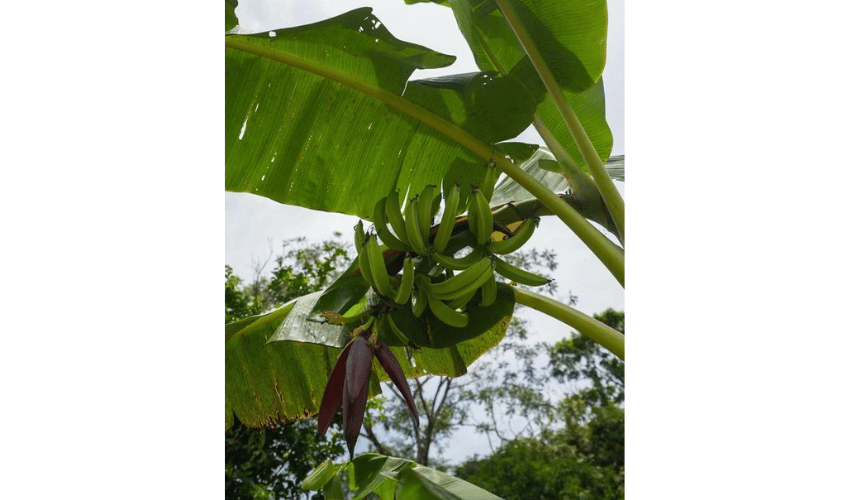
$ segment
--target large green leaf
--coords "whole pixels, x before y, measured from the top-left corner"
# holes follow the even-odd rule
[[[571,92],[581,92],[595,83],[601,75],[605,64],[607,25],[607,6],[605,0],[509,0],[517,12],[523,25],[561,86]],[[505,73],[520,64],[525,64],[526,56],[514,33],[493,0],[453,0],[447,4],[452,8],[459,27],[467,41],[480,68]]]
[[[613,136],[606,119],[604,86],[602,77],[592,86],[581,93],[565,93],[566,98],[582,125],[601,160],[604,162],[608,159],[613,148]],[[586,172],[590,170],[577,145],[573,139],[557,108],[551,96],[547,94],[544,100],[537,108],[537,114],[555,138],[566,150],[577,166]]]
[[[605,62],[605,44],[607,29],[607,8],[604,0],[577,1],[573,0],[522,1],[512,0],[513,5],[561,87],[567,91],[566,97],[589,136],[600,158],[605,161],[611,153],[613,137],[605,119],[604,92],[600,78]],[[480,68],[511,75],[524,82],[531,92],[543,100],[537,110],[538,116],[578,166],[586,171],[589,169],[554,103],[510,27],[493,1],[455,0],[448,2]]]
[[[527,126],[536,103],[513,77],[487,76],[496,92],[470,92],[482,87],[480,78],[453,81],[454,88],[436,85],[433,81],[407,82],[413,70],[446,66],[455,58],[394,38],[367,7],[316,24],[254,35],[231,35],[227,37],[226,62],[226,190],[254,193],[284,203],[370,218],[374,203],[396,186],[415,195],[427,184],[438,184],[448,173],[467,184],[481,185],[488,172],[485,159],[460,145],[457,138],[448,136],[423,123],[415,114],[386,104],[390,99],[440,119],[462,131],[473,132],[482,144],[508,139]],[[492,120],[493,115],[506,116],[507,120]]]
[[[443,472],[417,464],[413,461],[371,453],[360,455],[352,461],[354,472],[354,484],[357,489],[357,498],[363,498],[368,493],[389,482],[397,483],[395,499],[404,500],[501,500],[499,497],[479,487]]]
[[[497,496],[472,484],[440,471],[417,464],[410,460],[371,453],[365,453],[355,458],[347,465],[352,489],[356,493],[352,500],[359,500],[374,492],[381,500],[392,498],[412,500],[501,500]],[[332,480],[326,472],[331,469],[327,464],[323,464],[311,476],[311,481],[305,483],[305,489],[316,490]]]
[[[345,342],[344,333],[341,328],[310,322],[307,315],[321,292],[297,299],[276,311],[226,325],[225,368],[226,429],[233,425],[233,414],[248,427],[270,426],[281,421],[290,421],[311,416],[316,413],[330,372]],[[494,326],[483,333],[450,347],[438,349],[423,348],[411,352],[415,365],[408,361],[405,347],[390,347],[408,379],[428,374],[456,377],[464,374],[471,363],[501,341],[505,334],[513,308],[512,301],[505,316],[497,319]],[[375,362],[375,380],[388,381],[388,376]],[[273,337],[282,338],[288,336],[302,341],[270,341]],[[291,314],[294,318],[284,327]]]

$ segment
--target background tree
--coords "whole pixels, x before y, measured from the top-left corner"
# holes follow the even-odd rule
[[[333,429],[323,438],[316,437],[316,419],[312,418],[283,424],[267,429],[247,428],[237,420],[225,436],[225,494],[227,499],[299,499],[312,498],[309,493],[301,488],[301,482],[319,463],[342,456],[344,449],[339,430]],[[225,323],[276,309],[291,299],[326,287],[346,264],[348,256],[345,246],[336,239],[310,245],[300,238],[284,241],[281,254],[272,259],[271,254],[263,263],[255,262],[253,279],[245,285],[229,266],[225,266]],[[264,276],[263,270],[271,260],[275,264],[269,276]],[[336,422],[332,425],[338,429],[340,424]]]
[[[411,380],[410,385],[420,413],[421,424],[417,432],[414,428],[404,400],[390,383],[382,384],[385,396],[379,405],[370,405],[361,435],[369,442],[370,451],[413,460],[420,464],[446,470],[451,465],[442,455],[455,432],[464,426],[481,432],[493,430],[490,419],[482,420],[476,416],[476,407],[482,405],[481,393],[490,390],[495,371],[514,374],[511,389],[515,393],[533,394],[542,382],[541,378],[527,377],[521,380],[515,373],[535,373],[534,362],[539,356],[545,356],[545,344],[528,345],[527,321],[516,314],[510,324],[504,340],[475,363],[469,373],[459,378],[427,376]],[[539,251],[532,249],[507,256],[507,260],[543,275],[557,268],[556,254],[550,250]],[[557,283],[553,282],[545,288],[550,295],[557,291]],[[519,402],[519,406],[530,406],[535,397],[529,397]],[[501,415],[491,411],[492,418],[501,420]],[[516,411],[528,414],[524,407]],[[515,371],[507,367],[515,363]]]
[[[535,485],[543,496],[559,492],[592,491],[593,498],[611,498],[610,484],[622,483],[622,409],[617,406],[623,401],[622,362],[582,336],[566,339],[551,347],[542,343],[528,344],[528,325],[519,308],[503,341],[480,360],[464,378],[424,377],[410,381],[424,425],[414,435],[406,405],[390,384],[383,384],[384,396],[371,401],[362,435],[372,450],[382,454],[412,459],[419,463],[446,470],[452,466],[442,455],[455,431],[467,426],[485,434],[498,449],[490,458],[469,460],[457,470],[474,478],[476,469],[483,475],[492,476],[489,467],[509,467],[513,460],[515,482],[506,482],[497,488],[479,485],[506,496],[506,488],[519,492],[537,491],[524,482],[535,481],[534,463],[552,479]],[[313,418],[268,429],[249,429],[238,423],[226,434],[226,498],[309,498],[300,487],[300,483],[318,463],[343,457],[340,435],[332,429],[329,440],[316,438]],[[228,265],[225,270],[225,292],[226,320],[231,321],[277,308],[293,297],[326,287],[347,262],[346,246],[335,240],[309,246],[301,239],[285,241],[282,255],[255,263],[252,282],[244,284]],[[554,252],[533,250],[512,255],[526,268],[555,270],[557,260]],[[546,386],[549,379],[562,383],[575,382],[583,386],[555,404],[547,397]],[[596,317],[623,331],[622,314],[609,311]],[[541,358],[550,357],[550,370],[540,370]],[[570,432],[552,430],[560,420]],[[263,268],[274,261],[272,272],[264,277]],[[595,462],[582,463],[575,457],[593,457]],[[555,293],[554,282],[547,292]],[[619,438],[619,447],[610,445]]]
[[[562,382],[578,382],[585,386],[566,396],[557,405],[556,418],[532,437],[522,437],[505,442],[493,455],[485,458],[475,457],[455,469],[455,475],[507,499],[545,498],[619,499],[624,497],[624,363],[582,336],[576,335],[559,342],[550,349],[550,372],[553,378]],[[609,310],[595,317],[624,333],[624,313]],[[524,394],[507,392],[503,397],[517,400],[520,407]],[[549,418],[551,408],[543,403],[536,408],[542,408]],[[555,426],[556,420],[562,420],[563,426]],[[546,421],[538,415],[538,422]],[[534,410],[535,404],[526,407]]]

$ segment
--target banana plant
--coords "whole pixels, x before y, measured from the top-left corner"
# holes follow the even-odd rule
[[[624,335],[572,307],[527,289],[547,282],[503,258],[530,239],[539,216],[555,216],[589,248],[619,282],[624,285],[625,218],[623,201],[611,178],[623,180],[623,158],[610,158],[613,140],[604,115],[603,71],[608,14],[605,0],[433,0],[451,10],[480,70],[476,72],[417,80],[410,79],[415,70],[448,67],[456,58],[394,37],[367,6],[309,25],[250,34],[237,32],[236,0],[226,0],[225,72],[225,190],[256,194],[282,203],[356,216],[373,224],[368,232],[361,222],[353,233],[358,256],[329,289],[297,299],[274,312],[226,325],[226,427],[232,424],[234,415],[250,427],[307,417],[325,409],[349,408],[346,397],[359,409],[365,396],[379,391],[378,381],[431,374],[460,376],[470,363],[501,341],[516,304],[525,305],[564,322],[624,359]],[[512,140],[532,124],[545,144],[527,144]],[[393,360],[379,369],[371,353]],[[357,390],[331,384],[346,384],[351,373]],[[358,366],[334,369],[338,359]],[[350,450],[357,435],[346,429]],[[347,356],[356,342],[358,357]]]

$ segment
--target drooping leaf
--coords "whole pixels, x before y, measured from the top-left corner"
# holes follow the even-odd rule
[[[277,423],[305,418],[317,413],[328,378],[347,339],[342,327],[323,326],[337,329],[329,333],[301,333],[299,325],[317,325],[300,314],[301,322],[293,321],[291,329],[280,330],[290,333],[294,338],[318,340],[332,344],[325,345],[302,341],[269,341],[296,307],[299,300],[315,301],[316,295],[308,295],[268,314],[246,319],[226,326],[225,365],[225,381],[226,429],[232,425],[234,415],[248,427],[267,427]],[[408,359],[405,347],[390,347],[407,379],[428,374],[456,377],[466,372],[466,367],[502,340],[513,309],[512,303],[506,315],[485,332],[457,344],[455,353],[451,348],[412,350],[415,367]],[[383,370],[375,370],[376,380],[386,381],[390,379]],[[371,388],[370,395],[378,393],[377,388]]]
[[[414,461],[371,453],[358,455],[352,462],[354,472],[352,480],[353,488],[357,493],[352,500],[359,500],[388,483],[394,486],[397,482],[394,478],[399,472],[416,465]]]
[[[325,291],[321,291],[306,295],[297,299],[291,311],[269,339],[270,344],[282,340],[311,343],[341,348],[347,344],[346,331],[341,327],[317,321],[312,315],[316,303]]]
[[[302,483],[302,488],[309,490],[320,490],[333,478],[337,471],[337,467],[330,461],[326,461],[322,463],[307,476]]]
[[[460,479],[440,471],[419,465],[410,460],[371,453],[366,453],[358,456],[348,463],[349,479],[349,487],[356,493],[352,500],[360,500],[373,493],[383,500],[394,498],[412,500],[502,500],[498,496]],[[317,471],[310,476],[321,474]]]
[[[316,24],[255,35],[229,35],[226,41],[226,190],[256,193],[283,203],[356,215],[369,219],[375,202],[397,186],[403,192],[419,193],[426,184],[439,184],[447,172],[468,184],[483,185],[489,172],[483,159],[412,115],[386,104],[388,95],[440,117],[455,116],[462,104],[465,118],[454,124],[462,129],[465,125],[485,137],[479,141],[502,140],[520,126],[513,118],[489,122],[485,119],[506,102],[519,121],[528,120],[534,101],[523,97],[528,92],[509,77],[495,86],[496,92],[460,102],[428,84],[407,83],[414,70],[449,65],[455,58],[394,38],[367,7]],[[416,94],[420,106],[405,97]]]
[[[268,339],[283,320],[279,318],[272,321],[256,321],[257,326],[240,330],[232,334],[225,344],[225,402],[228,409],[226,416],[226,428],[233,424],[233,414],[248,427],[267,427],[280,422],[291,421],[309,416],[317,412],[320,399],[329,374],[341,349],[301,342],[267,344]]]
[[[501,500],[497,496],[458,478],[431,468],[419,465],[409,460],[372,453],[368,453],[357,456],[350,464],[353,471],[351,485],[358,492],[353,500],[359,500],[383,486],[398,484],[398,499],[417,500]]]
[[[440,471],[419,465],[404,469],[398,476],[400,486],[398,500],[501,500],[501,498],[479,487],[460,479]]]

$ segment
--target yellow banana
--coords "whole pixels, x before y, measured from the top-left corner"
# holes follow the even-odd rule
[[[455,220],[458,213],[458,208],[460,200],[460,192],[459,187],[456,183],[445,196],[445,209],[432,245],[436,252],[442,252],[445,248],[452,234],[455,224]]]
[[[495,271],[502,276],[514,282],[531,286],[541,286],[550,282],[548,278],[530,272],[512,265],[501,259],[494,256],[493,258],[495,262]]]

